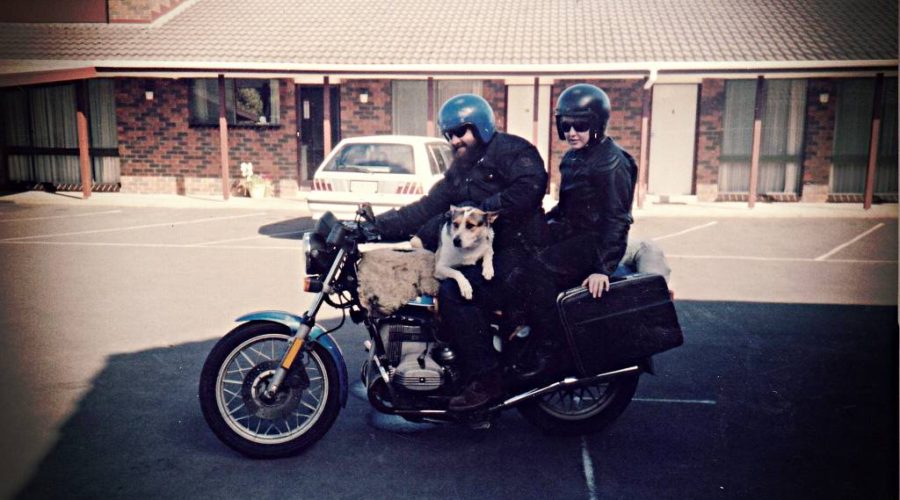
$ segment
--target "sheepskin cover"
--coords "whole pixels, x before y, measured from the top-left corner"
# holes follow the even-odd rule
[[[368,309],[378,314],[386,315],[395,311],[409,301],[422,294],[437,295],[438,283],[434,276],[434,253],[423,249],[401,249],[389,248],[372,250],[363,253],[358,265],[359,291],[361,303]]]

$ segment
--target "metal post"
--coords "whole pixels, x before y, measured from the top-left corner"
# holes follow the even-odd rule
[[[229,200],[230,194],[229,156],[228,137],[228,128],[226,110],[226,91],[224,74],[218,74],[218,81],[219,124],[220,136],[220,155],[223,197],[225,200]]]
[[[880,133],[883,84],[884,73],[878,73],[876,77],[875,92],[873,109],[870,144],[864,198],[864,210],[870,209],[873,201],[875,180],[877,165],[877,161]]]
[[[650,115],[653,90],[653,85],[649,89],[645,86],[643,91],[642,102],[641,146],[640,147],[640,162],[638,175],[637,196],[637,204],[638,208],[643,208],[648,187],[648,172],[649,150],[650,120]]]
[[[87,93],[86,81],[83,80],[78,82],[76,89],[77,117],[77,128],[80,171],[83,199],[88,199],[91,195],[92,182],[91,165],[87,112],[88,100],[85,94]]]
[[[323,83],[323,139],[324,155],[327,156],[330,152],[332,147],[331,126],[330,84],[329,77],[325,75]]]
[[[427,123],[426,132],[428,136],[435,136],[435,120],[434,113],[435,115],[434,102],[434,81],[433,77],[428,77],[427,82]]]
[[[754,116],[754,120],[753,137],[751,159],[750,180],[748,204],[749,208],[754,208],[757,196],[757,190],[759,162],[761,147],[761,129],[765,106],[766,97],[765,88],[765,81],[763,76],[759,76],[757,80],[756,97]]]

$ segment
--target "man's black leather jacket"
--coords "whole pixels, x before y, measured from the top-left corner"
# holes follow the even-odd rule
[[[539,243],[543,221],[542,200],[546,190],[547,176],[541,157],[535,147],[520,137],[498,132],[483,150],[483,154],[475,162],[454,161],[442,180],[438,181],[421,199],[406,206],[382,214],[376,218],[376,227],[386,241],[396,241],[410,238],[427,222],[434,217],[447,211],[451,205],[458,205],[468,201],[474,203],[487,211],[499,211],[499,215],[493,226],[495,232],[494,249],[501,249],[517,245],[535,246]]]
[[[623,150],[610,138],[606,137],[602,141],[578,150],[570,150],[563,158],[560,168],[561,178],[559,202],[548,214],[552,240],[557,241],[573,235],[589,233],[594,236],[595,246],[593,271],[609,276],[614,272],[626,249],[629,229],[633,221],[631,209],[637,174],[637,166],[633,157]]]

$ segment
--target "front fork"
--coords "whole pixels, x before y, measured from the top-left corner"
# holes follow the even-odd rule
[[[315,323],[315,318],[321,307],[327,294],[331,292],[331,284],[334,278],[339,272],[345,261],[346,251],[341,247],[335,257],[334,262],[323,280],[322,290],[315,294],[309,309],[300,320],[300,324],[295,333],[289,341],[289,346],[281,360],[277,369],[272,377],[268,386],[264,391],[264,395],[269,398],[273,398],[283,383],[289,371]]]

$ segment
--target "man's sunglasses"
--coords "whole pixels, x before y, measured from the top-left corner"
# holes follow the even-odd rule
[[[470,128],[469,125],[462,125],[462,126],[449,130],[445,131],[443,135],[447,141],[451,141],[453,137],[456,137],[462,139]]]
[[[557,123],[557,126],[561,133],[566,133],[572,128],[574,128],[576,132],[581,133],[586,132],[591,129],[591,125],[589,121],[581,120],[562,120]]]

